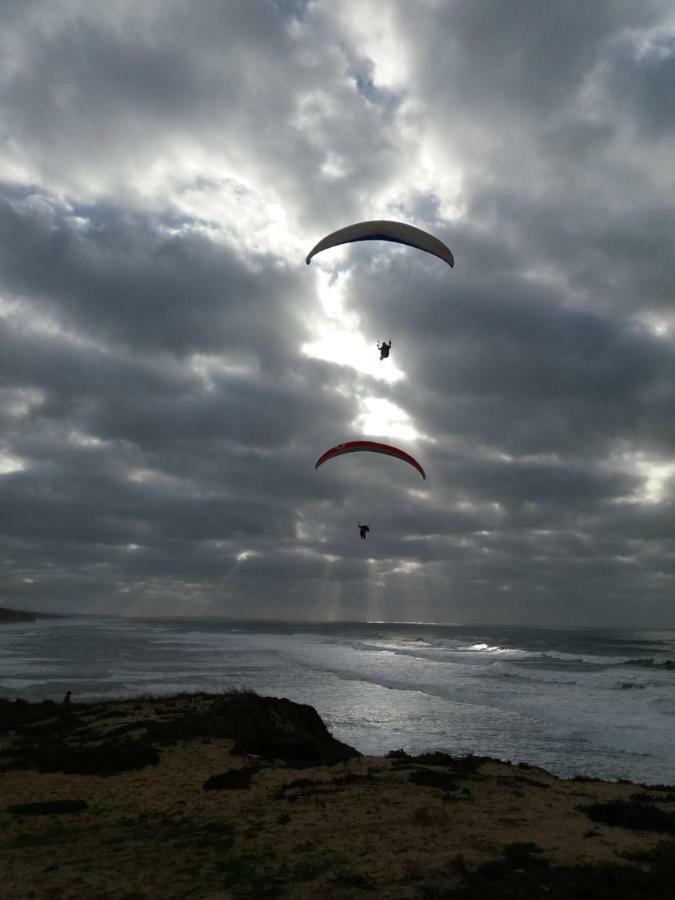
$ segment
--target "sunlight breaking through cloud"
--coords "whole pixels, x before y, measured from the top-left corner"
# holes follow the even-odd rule
[[[391,384],[399,381],[405,377],[392,358],[380,361],[376,345],[367,342],[360,330],[360,321],[356,314],[345,312],[345,292],[349,283],[349,274],[334,274],[314,264],[316,271],[317,294],[321,304],[321,313],[317,312],[312,324],[312,329],[317,336],[315,340],[302,345],[301,352],[308,356],[356,369],[361,373]]]
[[[365,435],[385,436],[392,439],[415,440],[421,436],[415,428],[409,415],[395,404],[385,398],[371,397],[366,397],[360,402],[363,409],[353,424]]]
[[[22,459],[9,453],[4,452],[0,450],[0,475],[7,475],[16,472],[25,470],[26,466]]]

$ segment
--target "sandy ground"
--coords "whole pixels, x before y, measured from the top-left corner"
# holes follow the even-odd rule
[[[593,822],[578,805],[628,798],[644,789],[632,784],[560,780],[539,769],[485,760],[475,771],[458,771],[450,766],[421,766],[415,760],[363,757],[336,765],[297,769],[278,763],[262,766],[245,789],[203,790],[209,776],[259,763],[257,759],[231,753],[231,739],[197,739],[160,748],[160,764],[108,776],[49,773],[17,769],[0,772],[0,897],[4,900],[23,898],[68,898],[144,900],[151,898],[264,898],[443,897],[462,883],[463,873],[502,856],[508,844],[532,841],[551,864],[626,863],[626,854],[653,848],[666,836],[658,832],[629,830]],[[98,708],[97,724],[102,728],[158,715],[158,702],[104,704],[110,719]],[[11,805],[53,800],[83,800],[89,806],[78,814],[20,815],[7,811]],[[423,785],[409,780],[422,769],[450,779],[448,787]]]

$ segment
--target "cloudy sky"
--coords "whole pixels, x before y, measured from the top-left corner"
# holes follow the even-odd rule
[[[675,620],[675,17],[671,0],[513,0],[60,0],[25,0],[0,5],[0,605],[43,610],[287,618],[668,626]],[[456,268],[409,248],[374,241],[326,251],[306,267],[303,257],[322,236],[351,222],[379,218],[407,221],[436,235],[454,250]],[[428,472],[427,482],[403,462],[370,454],[344,456],[314,471],[317,456],[334,444],[361,437],[397,444],[416,456]],[[392,338],[391,359],[380,363],[375,343]],[[358,540],[358,519],[372,524],[368,541]]]

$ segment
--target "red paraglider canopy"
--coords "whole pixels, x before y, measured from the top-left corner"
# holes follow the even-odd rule
[[[328,450],[319,458],[315,464],[315,469],[318,469],[322,464],[335,457],[346,453],[363,451],[379,453],[397,458],[411,465],[426,479],[426,473],[420,464],[408,453],[398,448],[384,444],[366,440],[359,440],[342,443]]]

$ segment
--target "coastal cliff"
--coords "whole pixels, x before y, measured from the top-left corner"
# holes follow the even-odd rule
[[[585,778],[564,781],[538,768],[479,757],[429,753],[413,757],[399,751],[384,757],[366,757],[332,737],[314,708],[245,691],[131,699],[87,704],[0,700],[0,849],[4,896],[29,897],[238,900],[279,897],[348,900],[355,897],[406,898],[410,900],[609,897],[619,900],[670,896],[675,860],[675,789],[669,786],[606,782]]]

